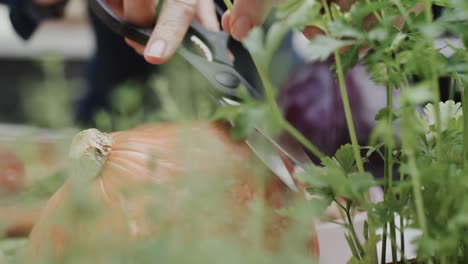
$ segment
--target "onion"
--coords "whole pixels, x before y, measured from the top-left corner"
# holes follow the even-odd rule
[[[29,247],[34,256],[61,256],[67,253],[72,245],[87,245],[90,254],[107,243],[111,246],[160,236],[172,230],[189,244],[202,239],[227,237],[239,239],[245,247],[251,244],[247,228],[252,215],[251,204],[259,200],[265,203],[262,220],[264,243],[267,248],[277,248],[282,234],[291,224],[290,220],[275,211],[302,197],[291,192],[279,179],[264,168],[244,142],[236,142],[231,139],[227,126],[220,123],[193,122],[188,124],[152,124],[125,131],[107,134],[94,129],[86,130],[75,136],[69,153],[71,176],[67,181],[48,202],[38,222],[32,230],[29,241]],[[318,253],[316,238],[308,235],[308,242]],[[186,228],[194,223],[203,223],[196,228]],[[156,216],[151,212],[158,208]]]
[[[8,150],[2,150],[0,153],[0,193],[4,191],[11,192],[15,192],[20,190],[24,187],[25,175],[25,167],[23,163],[17,156],[14,151]]]

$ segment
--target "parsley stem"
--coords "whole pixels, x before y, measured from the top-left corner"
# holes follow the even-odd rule
[[[403,263],[407,263],[405,255],[405,236],[404,231],[405,231],[403,214],[402,216],[400,213],[400,231],[401,251],[401,262]],[[400,201],[406,201],[407,193],[402,187],[398,193],[399,197]],[[409,82],[406,76],[402,74],[402,85],[401,90],[405,89],[404,88],[409,86]],[[399,179],[401,183],[405,181],[405,175],[403,172],[399,171]],[[402,67],[398,66],[398,72],[401,72],[401,68]]]
[[[295,138],[305,147],[314,154],[317,158],[321,159],[325,157],[325,154],[324,154],[311,142],[299,131],[286,120],[283,117],[281,122],[284,129]]]
[[[364,173],[363,161],[360,152],[360,147],[358,143],[355,129],[351,110],[345,82],[343,68],[341,62],[341,56],[337,50],[334,53],[337,71],[340,90],[342,97],[342,101],[345,111],[345,115],[348,126],[348,130],[350,135],[352,145],[357,167],[359,173]],[[371,219],[369,216],[369,232],[372,238],[375,234],[375,230]],[[375,263],[377,263],[377,257],[376,246],[373,251],[367,252],[373,256],[371,259],[375,259]],[[369,203],[371,203],[371,201],[368,193],[364,195],[364,200]],[[348,217],[348,218],[352,232],[354,227],[352,218]]]
[[[355,129],[351,110],[346,86],[344,77],[344,73],[341,60],[341,55],[337,49],[334,53],[340,91],[342,98],[342,102],[344,107],[346,120],[353,150],[356,162],[356,165],[359,173],[364,173],[363,161],[360,152],[360,147],[358,143]],[[372,263],[377,263],[377,253],[376,242],[372,245],[370,245],[371,251],[366,253],[370,254],[370,259]],[[325,15],[329,22],[333,20],[328,4],[326,0],[321,0],[325,13]],[[370,216],[368,217],[369,229],[369,233],[371,239],[375,237],[375,229],[372,217]],[[372,202],[368,192],[364,196],[364,200],[367,204]],[[352,224],[352,220],[351,218],[347,220]],[[328,30],[325,29],[325,34],[328,34]]]
[[[393,264],[397,264],[397,253],[396,234],[395,215],[391,209],[390,212],[390,234],[391,246],[392,258],[392,262]]]
[[[387,104],[387,115],[388,135],[386,136],[385,161],[385,169],[384,176],[386,180],[385,193],[385,200],[388,200],[388,197],[392,197],[394,195],[392,190],[393,184],[393,156],[392,154],[394,145],[393,138],[393,87],[389,85],[386,88],[387,92],[386,96]],[[396,264],[397,260],[396,235],[396,229],[394,216],[394,212],[390,208],[389,212],[390,216],[390,237],[391,241],[392,263]],[[389,67],[386,71],[390,71]],[[386,253],[386,247],[385,250]]]
[[[408,174],[410,178],[414,202],[416,210],[416,220],[422,233],[423,237],[428,235],[427,221],[425,215],[425,210],[422,192],[423,187],[421,183],[421,176],[416,161],[415,151],[417,143],[417,135],[415,135],[413,128],[413,121],[414,109],[412,105],[403,106],[402,121],[401,127],[402,129],[401,133],[402,137],[402,151],[407,158]],[[402,97],[405,98],[407,88],[402,91]],[[433,264],[432,259],[428,259],[428,264]]]
[[[404,219],[402,215],[400,213],[400,220],[399,218],[400,226],[400,240],[401,246],[400,244],[401,250],[401,261],[402,263],[406,263],[405,250],[405,237],[404,233],[405,229],[404,224]],[[400,198],[401,200],[401,197]]]
[[[339,52],[337,49],[334,53],[335,61],[338,77],[340,92],[342,97],[342,101],[345,113],[346,121],[347,123],[352,145],[357,167],[359,173],[363,173],[364,169],[362,159],[360,152],[360,148],[358,143],[356,134],[354,124],[347,91],[344,77],[344,73],[341,61],[341,57]],[[326,1],[322,0],[322,4],[324,8],[326,17],[330,21],[332,21],[332,16]],[[325,33],[328,34],[327,30],[325,30]]]
[[[374,11],[372,12],[376,19],[380,22],[382,22],[382,18],[377,11]],[[371,1],[370,0],[366,0],[367,5],[368,4],[371,4]],[[384,16],[384,13],[382,8],[382,16]],[[379,1],[380,3],[380,0]]]
[[[464,161],[464,166],[465,170],[467,169],[468,165],[468,104],[468,94],[462,81],[459,74],[455,73],[453,78],[455,83],[456,83],[456,86],[460,88],[462,105],[463,119],[463,131]]]
[[[231,10],[233,6],[232,2],[230,1],[232,0],[224,0],[224,4],[225,4],[228,10]]]
[[[463,123],[463,135],[464,155],[464,166],[465,170],[467,169],[468,165],[468,104],[468,92],[464,89],[460,89],[461,90],[462,98]],[[458,87],[463,87],[459,76],[457,73],[457,79]],[[466,254],[467,254],[468,257],[468,251]]]
[[[428,25],[432,24],[433,20],[432,7],[432,0],[425,0],[425,16],[426,22]]]
[[[365,253],[364,249],[358,237],[355,229],[353,220],[350,211],[351,207],[351,203],[352,202],[348,201],[347,207],[345,211],[347,219],[349,224],[349,228],[352,236],[352,238],[354,241],[354,243],[359,251],[359,256],[360,254],[361,258],[364,257]]]
[[[350,105],[346,86],[345,82],[343,69],[341,61],[341,57],[338,51],[335,51],[334,56],[335,54],[335,60],[337,69],[338,79],[340,90],[342,97],[342,102],[344,107],[346,120],[347,121],[348,129],[353,149],[357,167],[359,173],[364,173],[363,161],[360,152],[360,147],[358,143],[356,132],[354,124]]]
[[[386,256],[387,240],[388,227],[387,223],[384,223],[383,230],[382,240],[381,257],[381,264],[387,264],[386,260]]]
[[[450,78],[449,91],[448,99],[450,100],[454,100],[455,94],[455,78],[451,77],[453,78]]]
[[[388,133],[384,140],[385,140],[384,174],[384,178],[386,183],[384,189],[385,200],[387,200],[394,195],[392,190],[393,180],[393,157],[392,155],[394,142],[393,141],[393,88],[389,84],[386,88],[387,93],[386,94],[387,100],[386,104],[387,110],[387,119]],[[392,210],[387,210],[390,217],[389,225],[390,223],[390,230],[389,230],[391,242],[392,262],[396,264],[397,258],[395,222],[394,218],[394,214]],[[388,225],[385,221],[383,228],[382,248],[381,255],[381,263],[386,264],[386,253],[387,243]],[[387,67],[387,72],[391,71]]]
[[[463,253],[464,259],[464,263],[468,263],[467,260],[468,262],[468,246],[466,242],[462,242],[463,244],[462,243]]]
[[[413,190],[417,216],[419,225],[423,233],[423,236],[428,234],[428,232],[424,210],[424,205],[422,193],[422,188],[419,171],[416,165],[416,162],[413,150],[411,149],[407,149],[408,163]]]
[[[299,131],[286,120],[284,118],[282,112],[278,106],[276,100],[276,98],[273,86],[266,73],[266,69],[259,62],[253,55],[252,57],[255,64],[265,90],[265,94],[267,103],[270,109],[273,113],[275,117],[279,120],[282,127],[285,130],[290,134],[301,144],[307,149],[315,156],[320,159],[326,156],[311,142]]]
[[[435,60],[435,56],[434,52],[439,52],[434,49],[430,49],[429,52],[430,52],[429,57],[430,62],[428,66],[429,68],[430,84],[433,91],[434,99],[435,121],[436,140],[437,150],[437,158],[440,158],[443,154],[441,140],[442,140],[441,129],[441,120],[440,107],[439,103],[440,101],[439,78],[438,73],[435,67],[437,64]],[[433,22],[432,5],[432,0],[425,0],[425,14],[426,24],[430,26]],[[429,47],[433,47],[434,43],[434,39],[429,37],[428,43]]]
[[[342,219],[345,219],[345,216],[343,212],[347,211],[346,210],[346,209],[343,204],[340,203],[336,197],[335,196],[334,201],[334,202],[339,206],[341,210],[338,210]],[[344,224],[344,226],[347,226],[347,224]]]
[[[413,190],[415,198],[415,202],[417,211],[418,221],[421,228],[425,234],[427,234],[427,230],[426,221],[424,213],[424,209],[423,200],[421,189],[422,187],[421,185],[419,172],[417,168],[415,159],[414,154],[412,150],[409,150],[408,157],[408,161],[409,169],[411,173],[412,184],[413,186]]]

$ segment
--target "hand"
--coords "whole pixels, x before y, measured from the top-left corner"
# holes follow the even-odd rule
[[[232,10],[226,11],[222,19],[222,23],[223,29],[235,39],[241,41],[247,36],[251,29],[262,24],[267,15],[271,8],[275,3],[280,1],[274,0],[236,0],[234,2]]]
[[[251,29],[262,24],[265,18],[272,6],[281,2],[281,0],[235,0],[233,6],[232,11],[228,11],[223,15],[222,22],[223,29],[238,41],[242,41],[247,35]],[[308,26],[303,32],[306,37],[310,40],[319,35],[324,33],[319,28],[312,26]],[[328,3],[333,2],[340,6],[341,10],[348,11],[357,0],[327,0]],[[394,21],[394,25],[398,28],[401,28],[404,23],[404,17],[400,16]],[[366,19],[365,24],[366,27],[371,27],[373,21],[374,23],[376,18],[372,15]],[[424,4],[418,4],[411,10],[417,13],[422,11]]]
[[[242,41],[247,35],[251,29],[262,24],[268,13],[273,5],[279,4],[282,0],[235,0],[233,6],[232,11],[228,11],[223,15],[222,22],[223,29],[238,41]],[[320,34],[324,34],[318,28],[310,26],[306,28],[303,33],[307,38],[311,39]],[[356,0],[336,0],[332,2],[336,2],[343,10],[347,11]],[[328,0],[329,3],[333,1]]]
[[[126,42],[138,52],[143,55],[148,62],[154,64],[161,64],[167,61],[176,52],[184,37],[193,19],[197,19],[207,30],[219,31],[219,24],[216,17],[215,6],[213,0],[164,0],[161,12],[158,18],[158,22],[154,29],[150,39],[146,47],[126,38]],[[158,0],[107,0],[107,3],[123,17],[127,22],[141,26],[149,26],[154,22],[155,12]]]

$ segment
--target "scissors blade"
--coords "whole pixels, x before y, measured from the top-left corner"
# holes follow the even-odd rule
[[[215,33],[204,29],[198,22],[193,22],[188,30],[182,46],[179,50],[179,54],[203,74],[215,89],[211,96],[221,104],[238,104],[238,89],[240,82],[247,89],[252,97],[256,99],[262,98],[263,85],[251,56],[241,43],[234,40],[225,33],[219,32]],[[280,151],[296,165],[309,162],[305,153],[301,154],[301,147],[292,140],[288,140],[272,137],[260,130],[256,130],[246,141],[259,158],[292,190],[299,191],[293,179],[286,167],[280,155]],[[152,29],[140,28],[127,23],[119,17],[105,4],[104,0],[89,0],[92,11],[109,27],[117,33],[145,45],[150,37]],[[228,55],[228,48],[236,57],[233,65]],[[222,13],[218,8],[218,14]]]
[[[286,132],[284,132],[279,135],[273,135],[265,130],[259,129],[258,132],[260,133],[267,139],[287,157],[291,161],[292,161],[295,166],[300,168],[304,171],[306,166],[309,166],[314,164],[313,162],[304,150],[302,146],[293,136]]]
[[[272,172],[276,174],[289,188],[296,192],[300,191],[299,190],[294,181],[284,162],[279,155],[279,151],[273,143],[263,134],[256,129],[251,133],[250,133],[246,140],[247,144],[252,150]]]

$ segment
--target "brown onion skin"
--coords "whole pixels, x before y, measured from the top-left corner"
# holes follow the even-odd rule
[[[2,150],[0,153],[0,194],[2,191],[11,192],[16,192],[20,190],[24,187],[25,182],[25,167],[23,161],[18,157],[14,151],[10,150]]]
[[[2,222],[5,225],[0,236],[13,237],[24,237],[28,236],[34,225],[38,220],[40,216],[43,204],[40,204],[33,207],[29,207],[21,208],[11,206],[5,207],[0,207],[0,214]]]
[[[303,199],[302,195],[294,193],[275,176],[268,172],[262,187],[256,183],[252,167],[261,163],[243,141],[233,141],[228,126],[222,123],[191,122],[187,124],[166,123],[145,125],[134,129],[110,134],[112,141],[112,149],[98,177],[90,182],[85,192],[105,210],[103,220],[89,225],[83,224],[57,223],[56,216],[72,206],[71,180],[65,183],[49,201],[29,238],[29,247],[34,254],[47,254],[47,244],[52,244],[53,254],[60,256],[73,239],[88,239],[80,236],[99,227],[98,231],[115,236],[119,239],[126,240],[158,235],[158,230],[174,227],[191,219],[176,219],[171,216],[164,222],[152,223],[147,215],[148,197],[135,193],[125,196],[125,202],[131,213],[126,215],[122,211],[119,199],[124,191],[131,189],[135,190],[149,184],[156,184],[175,191],[171,193],[154,193],[160,201],[170,201],[171,206],[177,203],[177,192],[182,191],[175,183],[178,177],[185,176],[183,172],[191,172],[204,178],[200,179],[208,184],[215,181],[221,183],[234,180],[235,184],[222,196],[222,201],[229,210],[230,217],[239,225],[225,227],[217,224],[210,234],[215,236],[228,233],[237,234],[247,214],[249,201],[262,196],[268,206],[268,213],[272,216],[265,226],[265,245],[273,249],[277,248],[281,233],[291,224],[290,220],[277,214],[274,210],[287,206],[292,200]],[[314,255],[318,255],[317,237],[310,237],[310,245],[304,245],[311,249]],[[157,158],[156,166],[152,168],[143,157],[147,157],[149,153]],[[185,133],[197,141],[181,141],[179,136]],[[139,228],[135,231],[128,227],[128,218],[132,220]],[[288,164],[288,169],[293,169]]]

